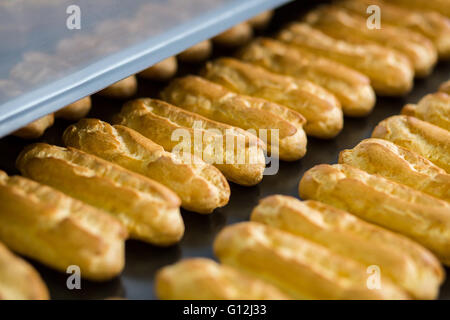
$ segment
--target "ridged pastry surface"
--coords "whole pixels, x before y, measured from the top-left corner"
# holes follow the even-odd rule
[[[39,182],[53,187],[71,196],[112,214],[120,220],[127,228],[132,238],[143,240],[158,245],[170,245],[179,241],[184,233],[184,225],[179,209],[181,202],[178,196],[172,191],[161,184],[97,157],[73,148],[64,148],[40,143],[26,147],[17,160],[17,166],[23,175]]]
[[[167,266],[160,270],[156,277],[156,291],[158,298],[165,300],[286,300],[290,298],[273,286],[267,283],[228,266],[218,264],[212,260],[201,258],[191,258],[179,262],[173,265]]]
[[[380,122],[375,128],[372,133],[372,137],[388,140],[400,146],[410,150],[426,158],[450,174],[450,132],[437,126],[410,116],[402,115],[392,116]]]
[[[355,69],[361,72],[370,78],[372,85],[377,93],[383,95],[403,95],[407,93],[411,90],[413,85],[414,71],[410,62],[406,56],[395,50],[391,49],[375,44],[366,45],[358,44],[332,38],[321,31],[304,23],[293,23],[279,33],[278,39],[311,52],[337,61]]]
[[[112,126],[105,122],[95,119],[85,119],[67,128],[63,137],[64,143],[68,146],[80,149],[86,152],[97,156],[155,180],[171,189],[181,198],[183,207],[189,210],[201,213],[210,213],[215,209],[228,203],[230,192],[228,183],[223,175],[215,167],[189,155],[187,159],[177,157],[175,154],[166,151],[159,145],[131,129],[120,125]]]
[[[257,135],[261,133],[260,129],[267,129],[267,146],[271,151],[279,154],[280,160],[293,161],[302,158],[306,152],[306,137],[303,127],[305,120],[300,114],[283,106],[261,99],[237,94],[217,84],[197,76],[187,76],[172,81],[161,93],[162,98],[170,103],[213,120],[221,122],[247,130],[252,130]],[[279,139],[277,139],[278,148],[271,138],[273,129],[277,130]],[[271,148],[272,143],[276,148]]]
[[[145,98],[127,102],[115,119],[117,123],[131,128],[159,144],[169,151],[175,151],[181,142],[187,151],[203,159],[207,159],[223,173],[227,179],[236,183],[247,186],[255,185],[262,180],[265,167],[264,143],[255,136],[241,129],[217,122],[156,99]],[[216,145],[219,141],[224,151],[221,155],[209,146]],[[181,141],[176,135],[177,131],[188,135]],[[196,133],[202,138],[196,149]]]
[[[324,57],[270,38],[259,38],[253,41],[239,52],[238,57],[243,60],[262,67],[270,71],[300,79],[308,80],[321,86],[329,91],[337,97],[342,105],[344,114],[348,116],[366,116],[373,108],[376,100],[374,91],[370,84],[370,80],[363,74],[345,65]]]
[[[320,202],[310,200],[302,201],[292,197],[279,195],[263,198],[252,211],[251,220],[306,238],[325,247],[338,254],[362,263],[367,267],[376,266],[380,269],[382,277],[386,277],[418,299],[433,299],[437,297],[439,286],[442,282],[444,277],[444,272],[439,262],[432,253],[413,241],[405,237],[364,221],[346,212]]]
[[[32,266],[22,259],[16,256],[11,252],[0,242],[0,300],[45,300],[49,299],[49,292],[44,282],[37,271]]]
[[[321,87],[307,80],[297,79],[272,73],[260,67],[230,58],[221,58],[214,61],[207,63],[201,75],[210,80],[238,93],[261,98],[280,104],[300,113],[306,119],[305,130],[307,134],[321,138],[332,138],[340,132],[343,126],[343,115],[339,101],[330,93]]]
[[[276,286],[294,299],[408,299],[409,297],[403,290],[384,277],[380,290],[368,290],[366,268],[360,263],[337,254],[328,249],[309,240],[256,222],[245,222],[229,226],[222,230],[217,237],[214,244],[214,251],[222,263],[254,275]]]
[[[17,176],[9,177],[0,170],[0,238],[10,249],[60,271],[64,273],[69,266],[74,265],[80,267],[82,277],[92,280],[101,281],[108,280],[120,274],[124,266],[124,241],[127,236],[126,229],[117,219],[104,212],[72,198],[52,188],[45,186],[23,177]]]
[[[300,182],[299,187],[299,194],[302,199],[315,200],[323,202],[354,214],[363,219],[412,238],[435,253],[444,264],[448,265],[450,261],[450,204],[444,201],[377,175],[373,175],[361,170],[345,164],[336,165],[317,165],[306,172]]]

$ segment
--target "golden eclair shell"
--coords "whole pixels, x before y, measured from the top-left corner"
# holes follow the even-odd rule
[[[239,52],[238,57],[242,60],[261,66],[273,72],[291,76],[300,79],[308,80],[325,88],[337,97],[341,102],[344,114],[348,116],[364,116],[371,112],[375,104],[375,94],[370,84],[370,80],[364,75],[357,71],[342,64],[301,49],[297,47],[290,46],[282,42],[268,38],[259,38],[251,42],[251,43]]]
[[[0,242],[0,300],[45,300],[49,299],[49,292],[44,282],[37,271],[27,262],[12,253]]]
[[[19,129],[12,133],[12,135],[25,139],[35,139],[41,137],[44,133],[47,128],[51,127],[54,123],[54,114],[49,114]]]
[[[17,176],[8,177],[4,172],[0,171],[0,238],[9,248],[18,253],[36,260],[50,267],[65,273],[68,267],[74,265],[79,267],[83,278],[98,281],[108,280],[120,274],[124,266],[124,241],[127,235],[126,229],[118,220],[106,213],[90,206],[78,200],[73,199],[54,189],[23,177]]]
[[[305,132],[310,135],[321,138],[333,138],[342,130],[343,124],[343,116],[340,104],[336,97],[321,87],[307,80],[297,79],[272,73],[260,67],[231,58],[221,58],[211,62],[207,63],[201,75],[208,79],[221,85],[232,91],[242,94],[265,99],[285,106],[299,113],[306,118]]]
[[[440,86],[439,91],[442,92],[446,93],[446,94],[450,95],[450,80],[447,81]]]
[[[259,30],[265,29],[269,24],[274,14],[274,10],[267,10],[253,17],[247,21],[254,29]]]
[[[221,265],[212,260],[201,258],[191,258],[163,268],[157,272],[155,290],[158,298],[164,300],[286,300],[290,298],[271,285],[228,266]]]
[[[437,61],[437,51],[433,44],[429,39],[422,35],[413,31],[393,26],[387,24],[383,24],[381,29],[369,29],[367,26],[367,18],[363,18],[345,9],[332,6],[323,6],[307,14],[305,20],[309,24],[332,37],[357,44],[368,44],[375,43],[379,45],[394,49],[408,57],[412,64],[416,75],[422,77],[429,75]]]
[[[214,242],[214,251],[222,263],[262,279],[276,286],[291,297],[295,299],[408,299],[409,295],[402,289],[395,285],[387,277],[382,278],[381,290],[369,290],[367,284],[368,274],[364,265],[353,260],[337,254],[327,248],[307,239],[255,222],[245,222],[228,226],[221,231]]]
[[[428,94],[417,103],[419,104],[407,104],[402,110],[402,114],[412,116],[433,124],[450,131],[450,95],[442,92],[437,92],[439,93]]]
[[[358,216],[363,219],[405,235],[415,240],[435,253],[445,265],[450,265],[450,204],[444,201],[377,175],[372,175],[361,170],[345,164],[337,165],[318,165],[307,171],[301,180],[299,186],[299,194],[302,199],[310,199],[320,201],[347,211]]]
[[[68,195],[112,214],[126,226],[131,238],[138,239],[162,246],[172,245],[180,240],[184,232],[184,224],[179,209],[181,202],[177,195],[161,184],[94,156],[73,148],[64,148],[40,143],[29,146],[22,151],[17,160],[17,167],[24,176],[62,191]]]
[[[132,75],[113,84],[98,92],[99,95],[107,97],[114,98],[122,99],[131,97],[136,94],[138,88],[138,84],[136,76]]]
[[[450,22],[448,18],[437,12],[424,12],[412,11],[407,8],[400,7],[384,1],[376,0],[345,0],[335,2],[334,4],[345,8],[367,19],[367,8],[374,5],[379,6],[381,13],[381,25],[389,24],[408,29],[420,33],[430,39],[434,44],[437,49],[440,58],[446,59],[450,58]]]
[[[413,83],[414,71],[410,61],[406,56],[394,50],[374,44],[367,45],[353,44],[349,42],[332,38],[321,31],[303,23],[295,23],[280,32],[278,39],[301,48],[344,64],[361,72],[369,77],[372,85],[377,93],[383,95],[403,95],[407,93],[412,89]]]
[[[166,81],[171,78],[175,75],[178,69],[178,63],[176,57],[172,56],[155,64],[137,74],[141,77],[152,80],[161,81]]]
[[[71,121],[76,121],[84,117],[88,114],[91,109],[92,104],[90,96],[87,96],[55,112],[55,117],[60,118]]]
[[[65,145],[79,149],[119,165],[125,168],[153,179],[171,189],[181,198],[182,206],[188,210],[200,213],[210,213],[215,209],[228,203],[230,192],[229,186],[225,178],[218,169],[190,155],[186,162],[174,154],[167,152],[159,145],[131,129],[120,125],[112,126],[105,122],[95,119],[85,119],[67,128],[63,136]]]
[[[180,61],[191,63],[197,63],[205,60],[209,58],[212,52],[212,44],[211,40],[205,40],[201,42],[200,42],[193,46],[187,49],[182,52],[177,56]]]
[[[324,246],[338,254],[362,263],[366,267],[377,265],[380,269],[383,276],[389,278],[393,283],[402,288],[417,299],[433,299],[437,297],[440,285],[444,277],[444,271],[439,262],[433,254],[415,242],[405,237],[364,221],[346,212],[316,201],[301,201],[290,196],[275,195],[262,199],[254,209],[251,216],[252,221],[262,223],[302,237]]]
[[[267,146],[272,153],[279,154],[280,160],[293,161],[302,158],[306,152],[306,137],[303,127],[305,120],[300,114],[285,107],[262,99],[237,94],[230,91],[224,87],[197,76],[187,76],[172,81],[161,93],[162,98],[170,103],[215,121],[221,122],[247,130],[253,130],[255,134],[261,134],[260,129],[267,129]],[[278,150],[271,150],[271,139],[272,133],[270,129],[277,129],[279,136]]]
[[[251,25],[247,22],[243,22],[236,25],[216,36],[211,40],[216,44],[226,47],[231,47],[229,48],[240,46],[246,44],[253,36],[253,30]]]
[[[397,116],[392,116],[382,121],[377,125],[372,133],[372,137],[388,140],[400,146],[410,150],[426,158],[450,174],[450,132],[437,126],[410,116],[399,115]]]
[[[377,174],[394,181],[405,185],[441,199],[450,202],[450,175],[427,159],[409,150],[382,139],[371,138],[361,141],[355,148],[342,151],[339,156],[339,163],[350,165],[365,171],[371,174]]]
[[[393,4],[397,5],[402,6],[410,10],[416,10],[421,12],[425,12],[432,11],[438,12],[450,18],[450,4],[448,0],[390,0]]]
[[[246,186],[253,186],[262,180],[265,167],[264,145],[257,137],[241,129],[207,119],[199,115],[184,110],[157,99],[144,98],[128,102],[122,109],[120,113],[116,118],[116,123],[132,128],[153,141],[159,144],[169,151],[177,149],[179,143],[186,144],[190,153],[197,154],[195,136],[197,132],[201,134],[202,140],[200,147],[200,158],[215,160],[213,150],[209,147],[217,143],[212,136],[208,134],[209,130],[213,132],[219,141],[223,141],[222,145],[225,151],[222,158],[210,162],[220,170],[228,180]],[[178,137],[173,136],[179,130],[190,133],[186,140],[180,142]],[[229,149],[226,144],[228,140],[234,142],[234,147]]]

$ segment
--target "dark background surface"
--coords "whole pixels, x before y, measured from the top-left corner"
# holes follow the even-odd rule
[[[283,194],[298,197],[297,190],[298,183],[304,172],[316,164],[325,163],[336,163],[339,152],[344,149],[353,147],[363,139],[368,138],[376,124],[384,118],[399,113],[405,103],[414,103],[428,93],[436,91],[440,84],[450,78],[450,62],[437,64],[434,73],[425,79],[416,80],[414,90],[407,96],[400,98],[378,98],[377,104],[372,114],[365,118],[345,118],[344,130],[334,139],[329,141],[308,138],[308,152],[304,158],[295,162],[281,162],[278,174],[273,176],[265,176],[262,182],[254,187],[243,187],[231,183],[231,198],[229,204],[210,215],[202,215],[183,211],[186,230],[183,240],[177,245],[167,248],[158,248],[145,243],[131,240],[126,244],[126,266],[122,275],[114,280],[103,283],[93,283],[82,279],[82,290],[68,290],[66,286],[67,275],[59,273],[37,263],[32,262],[41,274],[48,286],[53,299],[101,299],[109,297],[122,297],[130,299],[155,299],[153,284],[155,272],[162,267],[188,257],[213,257],[212,244],[217,233],[226,225],[242,221],[248,220],[252,209],[262,197],[273,194]],[[17,174],[14,164],[15,159],[24,146],[36,141],[27,141],[12,137],[0,138],[0,168],[11,174]],[[291,21],[308,9],[313,1],[298,1],[278,9],[269,29],[264,34],[271,34],[286,22]],[[120,110],[123,101],[109,99],[93,95],[93,108],[89,116],[107,121]],[[57,119],[54,126],[48,130],[39,141],[60,145],[62,132],[71,123]],[[138,97],[157,97],[157,93],[165,85],[140,79]],[[450,279],[441,288],[440,299],[450,299]],[[180,65],[179,75],[197,71],[200,66]],[[222,49],[215,48],[215,56],[231,54]]]

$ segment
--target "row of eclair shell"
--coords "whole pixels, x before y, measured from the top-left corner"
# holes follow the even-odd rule
[[[403,112],[411,113],[412,107],[419,119],[407,115],[394,116],[380,122],[373,132],[372,138],[364,140],[353,149],[341,151],[338,165],[318,165],[307,171],[299,183],[299,194],[305,201],[282,195],[270,196],[260,201],[251,214],[251,221],[227,226],[217,237],[214,244],[214,250],[222,265],[208,259],[198,258],[185,260],[159,270],[156,279],[156,293],[160,299],[409,299],[435,299],[445,276],[439,260],[446,265],[450,263],[450,126],[445,120],[450,118],[450,96],[444,92],[448,89],[448,82],[441,86],[442,92],[428,95],[415,106],[406,105]]]
[[[126,235],[161,246],[171,245],[183,237],[184,225],[178,210],[182,201],[185,208],[205,213],[225,204],[229,196],[229,188],[225,179],[215,168],[200,161],[193,164],[185,164],[173,154],[164,151],[162,147],[121,126],[114,128],[104,123],[93,121],[104,129],[97,132],[119,148],[142,148],[144,154],[148,156],[149,163],[143,162],[142,176],[76,149],[37,144],[28,147],[18,159],[18,166],[30,176],[43,183],[57,185],[59,189],[73,195],[87,203],[96,202],[92,207],[49,187],[19,176],[9,177],[0,170],[0,197],[2,201],[2,225],[0,233],[11,249],[64,272],[69,264],[81,267],[82,276],[94,280],[105,280],[115,276],[124,268],[124,240]],[[0,299],[49,299],[48,288],[33,267],[12,253],[0,242]],[[91,98],[86,97],[17,131],[15,135],[25,138],[38,138],[53,122],[55,117],[71,120],[78,120],[86,116],[91,108]],[[234,28],[230,35],[220,35],[223,45],[238,45],[243,39],[242,28],[250,38],[249,26],[261,28],[268,23],[272,14],[270,10]],[[133,96],[138,88],[136,76],[131,76],[99,92],[103,96],[122,99]],[[177,61],[173,56],[142,72],[141,76],[156,80],[164,80],[174,75],[177,69]],[[194,62],[205,59],[211,54],[211,41],[204,41],[180,54],[178,58],[183,61]],[[179,193],[180,197],[163,185],[144,176],[149,174],[159,180],[164,180]],[[240,173],[234,168],[225,166],[225,170],[239,179]],[[104,211],[115,214],[128,231],[115,219],[107,215]],[[243,132],[247,143],[259,142]],[[244,183],[252,183],[261,174],[256,172],[257,176]],[[216,124],[220,129],[225,130],[230,126]],[[126,154],[117,154],[120,159],[126,161]],[[19,235],[26,233],[27,238]]]
[[[106,254],[104,251],[103,255],[101,254],[100,256],[104,259],[99,259],[102,263],[109,262],[110,262],[110,264],[106,263],[107,264],[102,265],[102,267],[106,267],[105,270],[105,271],[102,275],[95,273],[98,272],[98,268],[96,271],[95,267],[93,268],[94,263],[91,262],[95,260],[93,257],[88,255],[88,257],[83,257],[87,259],[84,262],[86,266],[87,264],[86,270],[88,271],[87,273],[87,277],[96,278],[107,278],[111,276],[120,269],[120,263],[112,263],[112,261],[106,261]],[[44,260],[44,264],[45,263],[52,265],[52,261],[49,261],[52,259],[47,259],[44,257],[39,257],[39,254],[38,252],[38,257],[34,257],[37,258],[39,261],[39,259]],[[201,81],[205,81],[200,78],[196,77],[194,77],[187,83],[189,85],[190,83],[194,83],[196,82],[192,80]],[[16,248],[21,248],[22,243],[20,243],[16,245],[15,244]],[[74,244],[71,243],[72,239],[69,239],[68,244],[69,246]],[[58,225],[60,224],[55,224],[55,227],[59,227],[55,229],[57,229],[62,226]],[[194,88],[191,87],[193,91],[194,90],[197,89],[194,85]],[[116,257],[119,257],[120,255],[121,254],[116,254]],[[120,248],[120,246],[113,246],[116,248]],[[101,126],[105,125],[103,124],[105,123],[100,123]],[[175,85],[175,91],[178,90]],[[83,264],[83,266],[83,271],[85,268]],[[28,180],[27,182],[24,184],[28,184]],[[64,268],[60,267],[58,268],[62,269]],[[93,147],[95,150],[95,145]],[[125,220],[126,220],[126,218],[122,218]],[[119,262],[119,260],[115,261],[118,262]],[[206,83],[208,82],[204,82],[202,83]],[[97,125],[96,123],[94,127]],[[117,253],[117,249],[115,252]],[[183,82],[180,83],[183,84]],[[211,85],[213,85],[212,82]],[[92,272],[92,274],[89,273]],[[109,274],[106,273],[110,272],[109,273]],[[170,94],[170,89],[169,92]],[[295,130],[290,130],[293,131]]]
[[[414,76],[424,76],[430,73],[438,58],[447,59],[450,55],[450,22],[446,16],[437,12],[421,12],[377,0],[375,3],[383,12],[381,23],[382,30],[370,29],[366,26],[365,9],[369,4],[368,0],[347,0],[338,2],[334,5],[323,6],[309,13],[303,20],[308,23],[293,23],[278,34],[278,39],[291,44],[287,46],[280,42],[269,39],[258,39],[236,55],[243,61],[258,65],[272,72],[284,74],[284,78],[263,70],[225,61],[213,63],[202,75],[213,81],[222,85],[233,91],[266,99],[286,106],[303,115],[306,120],[305,129],[307,134],[322,138],[331,138],[339,133],[343,125],[342,113],[349,116],[365,116],[372,110],[375,102],[374,88],[377,93],[387,95],[402,95],[411,90]],[[171,57],[140,73],[141,76],[161,80],[167,80],[175,74],[177,69],[176,59]],[[208,56],[210,46],[201,43],[191,49],[193,56],[203,59]],[[231,38],[241,32],[224,32]],[[42,127],[51,123],[48,119],[40,122]],[[262,15],[264,22],[271,15]],[[297,79],[287,79],[287,75]],[[242,29],[237,25],[235,29]]]
[[[155,64],[139,73],[141,78],[157,81],[166,81],[174,76],[177,72],[178,68],[178,64],[177,60],[188,63],[198,63],[207,59],[211,56],[213,48],[213,42],[220,46],[233,47],[245,44],[253,37],[253,29],[260,30],[265,28],[268,24],[274,12],[269,10],[260,14],[247,21],[237,25],[210,40],[203,41],[189,48],[182,52],[176,57],[170,57]],[[53,125],[55,117],[71,121],[80,119],[84,117],[89,113],[92,105],[90,95],[59,110],[53,114],[47,115],[14,132],[13,135],[26,139],[35,139],[40,137],[44,134],[45,130]],[[132,75],[104,89],[97,93],[98,95],[111,98],[124,99],[130,98],[136,94],[138,87],[138,82],[136,76]]]

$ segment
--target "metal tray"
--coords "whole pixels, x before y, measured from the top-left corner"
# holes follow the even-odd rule
[[[0,1],[0,40],[2,44],[0,50],[0,138],[26,124],[130,75],[140,71],[201,41],[211,37],[242,21],[268,9],[278,6],[292,0],[135,0],[131,1],[113,0],[99,0],[95,1],[83,0],[49,0],[36,2],[23,0],[15,1]],[[73,29],[71,17],[78,13],[79,28]]]
[[[365,118],[345,118],[344,130],[338,137],[332,140],[308,139],[308,152],[301,161],[280,163],[279,174],[272,176],[266,176],[259,185],[249,188],[231,184],[231,198],[229,204],[210,215],[201,215],[183,211],[186,230],[184,238],[178,245],[168,248],[159,248],[137,241],[128,241],[126,247],[126,266],[122,276],[105,283],[94,283],[83,280],[81,290],[68,290],[66,286],[67,275],[56,272],[38,263],[32,262],[41,274],[49,287],[53,299],[102,299],[108,297],[122,297],[130,299],[155,299],[153,284],[155,272],[162,267],[188,257],[213,257],[212,244],[217,233],[226,225],[248,220],[251,211],[261,198],[273,194],[282,194],[296,196],[298,183],[304,172],[316,164],[325,163],[336,163],[339,152],[346,148],[351,148],[363,139],[369,137],[375,125],[383,119],[391,115],[398,114],[405,103],[416,102],[425,94],[436,91],[440,83],[449,78],[450,72],[450,62],[438,64],[432,75],[425,79],[417,80],[413,92],[404,98],[379,98],[373,113]],[[18,173],[13,164],[15,159],[24,146],[31,142],[8,136],[0,140],[0,149],[2,153],[0,160],[0,168],[11,174]],[[112,115],[119,111],[123,101],[93,96],[93,109],[89,116],[109,121]],[[305,3],[296,2],[279,9],[269,30],[273,31],[309,6]],[[61,145],[60,136],[69,123],[58,120],[39,141]],[[137,97],[151,96],[156,97],[161,84],[140,80]],[[450,279],[441,288],[440,299],[450,299]],[[198,66],[183,65],[180,74],[195,72]],[[228,52],[216,52],[217,56]]]

